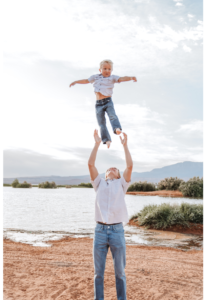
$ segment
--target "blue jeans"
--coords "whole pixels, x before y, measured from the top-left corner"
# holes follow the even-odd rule
[[[126,300],[126,276],[124,271],[126,263],[126,246],[125,242],[124,231],[122,223],[115,225],[102,225],[97,223],[96,225],[93,246],[94,270],[94,300],[104,300],[104,275],[106,259],[108,248],[110,248],[112,255],[114,266],[116,283],[117,297],[118,300]]]
[[[120,129],[122,130],[121,125],[117,116],[115,112],[114,106],[111,97],[100,100],[97,100],[96,103],[95,107],[96,109],[96,115],[99,127],[100,127],[101,137],[103,143],[104,145],[107,141],[111,141],[111,138],[106,125],[105,112],[107,113],[114,132],[115,134],[115,129],[119,128]]]

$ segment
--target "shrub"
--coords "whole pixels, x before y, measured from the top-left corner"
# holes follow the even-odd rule
[[[156,184],[150,183],[146,181],[143,182],[139,181],[140,182],[136,182],[130,185],[127,191],[129,192],[136,191],[145,191],[143,192],[150,191],[154,191],[156,190],[155,185]]]
[[[18,187],[16,186],[20,184],[19,183],[18,179],[16,179],[11,183],[13,184],[11,184],[13,188],[14,188]]]
[[[19,184],[18,186],[17,184],[17,188],[30,188],[33,186],[31,184],[26,182],[25,180],[24,182]]]
[[[180,210],[182,214],[183,214],[185,219],[190,222],[203,224],[203,204],[196,204],[182,203],[180,207]]]
[[[185,227],[189,227],[188,222],[199,223],[203,224],[203,205],[201,204],[197,205],[193,204],[182,203],[181,205],[171,205],[168,203],[164,203],[160,205],[149,205],[144,207],[139,213],[132,216],[130,220],[138,219],[139,225],[143,226],[143,225],[154,228],[159,229],[164,229],[169,227],[173,225],[181,225]]]
[[[162,180],[160,180],[157,186],[159,190],[178,190],[181,183],[184,182],[183,180],[176,177],[168,177],[170,178],[166,178]]]
[[[200,179],[199,177],[193,177],[186,182],[182,182],[179,187],[179,189],[182,193],[184,196],[193,197],[203,197],[203,178]]]
[[[82,183],[77,186],[82,187],[93,188],[92,184],[90,183]]]
[[[54,182],[50,182],[46,181],[44,184],[44,182],[39,184],[38,187],[40,188],[44,188],[47,189],[45,188],[52,189],[57,188],[56,183]]]
[[[29,182],[28,184],[25,180],[23,183],[19,183],[18,179],[16,179],[11,183],[13,184],[11,184],[13,188],[31,188],[32,186]]]

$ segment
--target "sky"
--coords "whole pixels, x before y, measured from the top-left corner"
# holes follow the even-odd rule
[[[3,89],[4,111],[3,115],[4,133],[4,177],[37,176],[51,175],[66,176],[88,175],[87,162],[94,143],[93,133],[95,128],[99,130],[95,114],[95,96],[92,84],[79,85],[69,88],[69,84],[75,80],[86,79],[92,75],[99,73],[99,63],[104,59],[110,59],[114,62],[113,74],[121,76],[137,76],[137,82],[123,82],[115,85],[112,99],[123,130],[128,136],[128,145],[133,159],[135,172],[143,172],[184,161],[202,161],[203,147],[202,133],[203,111],[202,55],[203,45],[203,1],[179,0],[85,0],[34,0],[8,0],[3,2],[3,54]],[[122,171],[126,168],[124,153],[119,137],[114,135],[107,118],[108,127],[113,141],[109,150],[101,143],[96,162],[96,166],[100,174],[113,165]]]

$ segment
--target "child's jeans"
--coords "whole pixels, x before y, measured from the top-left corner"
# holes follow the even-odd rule
[[[117,116],[115,112],[114,106],[112,101],[111,97],[100,100],[97,100],[96,103],[95,107],[96,109],[96,115],[99,126],[100,127],[101,137],[103,143],[104,145],[107,141],[111,141],[111,138],[106,125],[105,112],[107,112],[109,119],[113,129],[114,133],[116,133],[115,130],[116,129],[118,128],[122,130],[121,125]]]
[[[106,257],[108,252],[109,246],[111,251],[114,265],[116,285],[117,295],[117,300],[126,300],[126,276],[124,271],[126,263],[126,246],[125,242],[124,231],[122,223],[114,225],[102,225],[97,223],[96,225],[93,244],[94,271],[94,300],[104,300],[104,274],[106,261]]]

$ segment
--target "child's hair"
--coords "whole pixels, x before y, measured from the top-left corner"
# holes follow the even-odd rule
[[[110,64],[112,69],[113,69],[113,62],[111,60],[107,59],[100,62],[100,69],[102,69],[103,64],[106,63]]]

